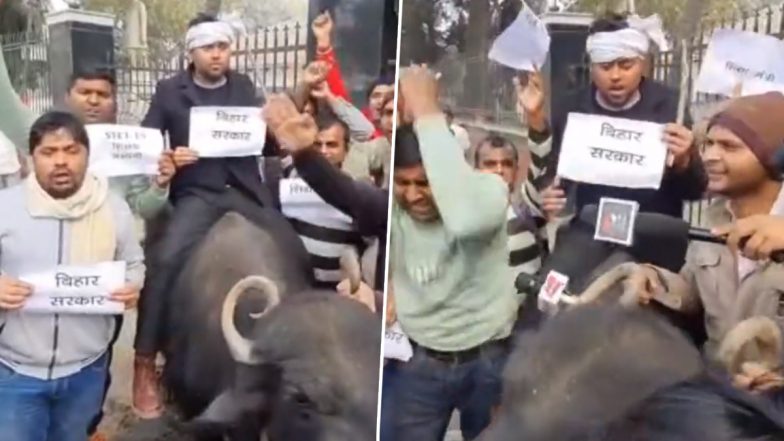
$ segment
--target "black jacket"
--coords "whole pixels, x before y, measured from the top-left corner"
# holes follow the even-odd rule
[[[553,152],[547,164],[536,164],[547,166],[548,174],[534,184],[539,188],[544,188],[551,180],[557,168],[557,162],[569,112],[611,116],[663,124],[676,122],[678,95],[676,91],[656,82],[644,79],[640,86],[641,101],[630,109],[619,112],[612,112],[605,109],[596,102],[596,88],[592,85],[567,96],[554,107],[552,122]],[[578,212],[584,205],[598,204],[600,197],[610,197],[637,201],[640,205],[640,211],[656,212],[681,218],[683,211],[683,201],[701,199],[707,185],[707,177],[701,160],[695,156],[687,170],[679,173],[671,171],[666,172],[659,190],[645,189],[631,189],[581,183],[562,183],[567,186],[576,185],[576,208]],[[543,136],[549,136],[549,133],[537,133],[532,131],[529,135],[533,141],[541,141]],[[686,126],[690,126],[690,121],[686,121]]]
[[[332,165],[318,152],[312,149],[306,149],[293,155],[294,164],[298,173],[324,201],[351,217],[354,221],[360,234],[364,236],[376,237],[379,241],[379,249],[377,261],[375,286],[377,291],[384,292],[387,225],[389,200],[389,193],[366,182],[355,180],[340,171]]]
[[[203,197],[219,194],[229,185],[236,187],[241,192],[267,206],[276,206],[277,197],[262,183],[257,157],[242,157],[240,158],[201,158],[197,163],[178,169],[172,184],[171,195],[172,200],[176,205],[176,200],[186,194],[197,194]],[[147,114],[142,122],[142,126],[159,129],[170,137],[170,147],[174,149],[179,146],[189,146],[190,112],[192,107],[202,105],[190,69],[158,83]],[[229,89],[226,106],[260,106],[261,99],[257,99],[254,85],[247,76],[229,71],[227,85]],[[276,150],[275,142],[268,132],[265,151]]]

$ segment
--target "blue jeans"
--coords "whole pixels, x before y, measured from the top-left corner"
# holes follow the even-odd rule
[[[396,399],[392,386],[394,385],[397,366],[396,361],[390,361],[384,367],[382,381],[381,410],[379,429],[379,441],[396,441],[394,426],[396,421],[394,412]]]
[[[508,355],[508,349],[500,345],[486,347],[477,358],[460,364],[452,364],[433,358],[420,348],[416,348],[412,359],[406,363],[396,362],[396,372],[391,376],[388,388],[394,391],[395,438],[399,441],[442,441],[454,410],[459,410],[462,435],[465,440],[474,440],[490,423],[493,408],[500,404],[502,379],[501,374]]]
[[[108,368],[108,357],[105,355],[79,372],[70,376],[48,381],[25,376],[15,372],[4,365],[0,364],[0,429],[0,441],[86,441],[88,437],[87,433],[91,421],[98,412],[102,402]]]

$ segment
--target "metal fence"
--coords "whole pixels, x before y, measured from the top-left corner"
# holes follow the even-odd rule
[[[235,71],[248,75],[256,87],[258,95],[270,93],[295,86],[307,61],[307,28],[299,23],[293,23],[258,29],[243,36],[234,45],[230,65]],[[117,82],[118,121],[127,124],[138,124],[146,113],[157,83],[185,69],[188,63],[184,54],[175,55],[170,59],[155,59],[145,52],[131,49],[117,49],[115,71]],[[14,88],[25,103],[37,113],[41,113],[52,107],[54,100],[50,85],[51,77],[60,73],[51,71],[48,64],[48,34],[44,32],[35,34],[2,35],[3,52]]]

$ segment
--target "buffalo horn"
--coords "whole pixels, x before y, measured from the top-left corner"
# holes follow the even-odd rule
[[[223,334],[231,354],[235,361],[246,364],[260,364],[262,361],[253,357],[251,341],[240,334],[234,322],[234,315],[238,300],[248,289],[257,289],[263,293],[267,303],[264,311],[259,316],[263,315],[280,303],[280,296],[276,285],[266,277],[254,275],[245,277],[234,285],[228,293],[223,305],[221,317],[221,325]]]
[[[743,364],[747,362],[755,362],[771,370],[779,367],[782,356],[782,332],[775,322],[768,317],[758,316],[744,320],[731,329],[721,342],[717,355],[718,359],[731,374],[739,373]]]

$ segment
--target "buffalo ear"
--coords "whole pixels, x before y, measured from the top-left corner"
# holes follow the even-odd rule
[[[237,426],[243,419],[249,415],[257,414],[262,411],[267,400],[264,393],[260,392],[243,392],[232,389],[225,391],[212,401],[208,408],[189,423],[193,428],[199,430],[207,430],[211,428],[226,428]]]

